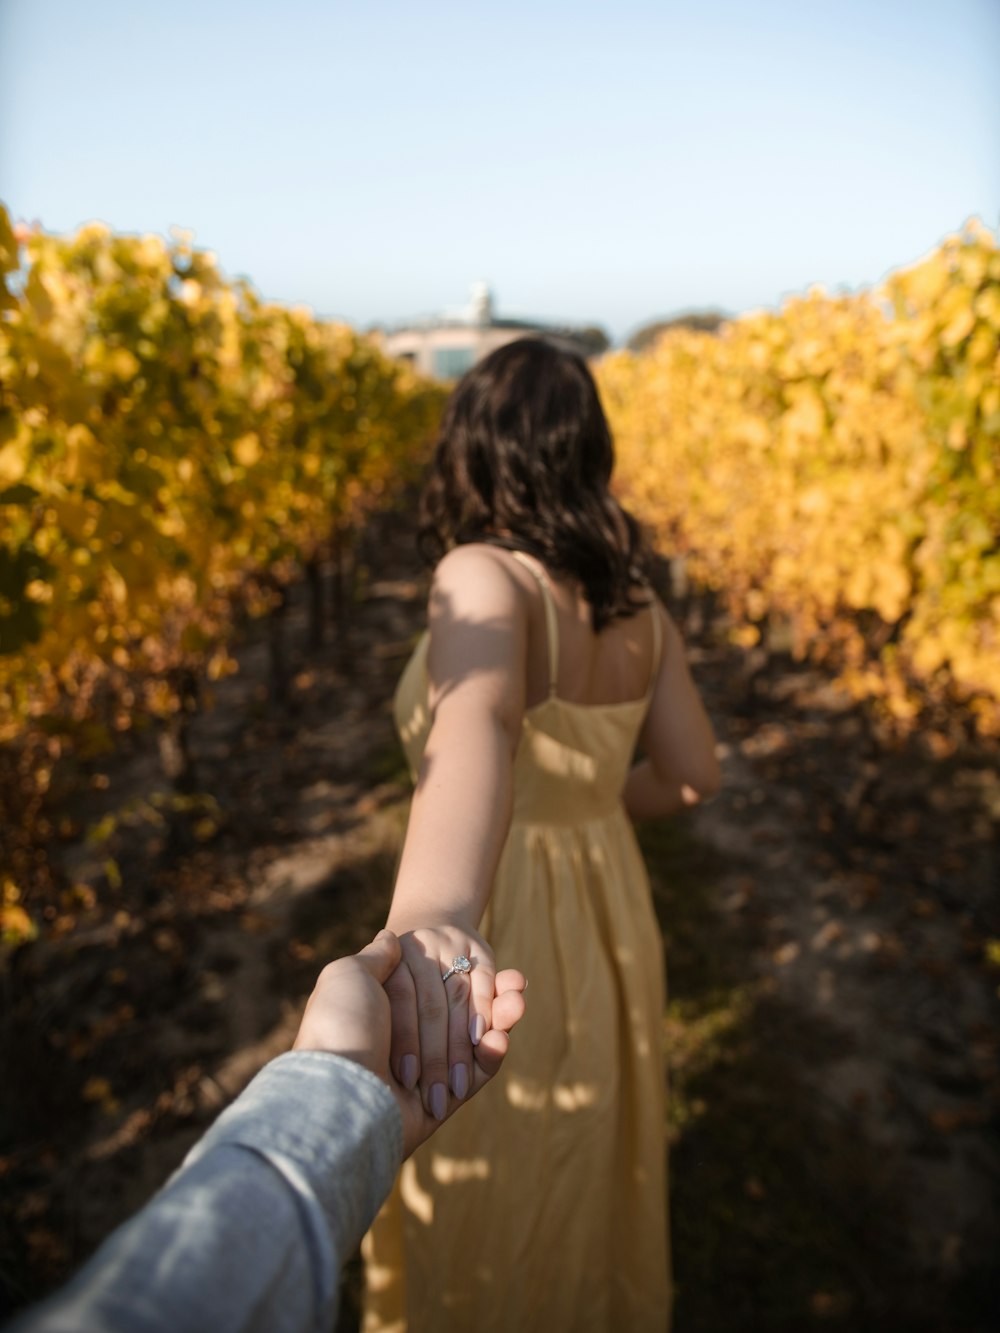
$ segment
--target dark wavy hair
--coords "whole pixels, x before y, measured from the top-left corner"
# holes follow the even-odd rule
[[[577,579],[584,587],[595,631],[648,605],[648,550],[638,523],[608,491],[614,460],[613,441],[591,373],[581,357],[535,337],[505,344],[475,365],[461,378],[448,402],[429,475],[421,497],[418,545],[423,557],[433,566],[452,546],[482,541],[535,555],[551,572]]]

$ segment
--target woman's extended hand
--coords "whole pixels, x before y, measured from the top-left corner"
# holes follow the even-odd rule
[[[447,1113],[449,1088],[459,1101],[466,1097],[472,1085],[474,1049],[491,1026],[494,994],[512,988],[509,976],[498,988],[493,954],[487,942],[472,929],[452,925],[419,928],[399,935],[404,959],[385,985],[390,1001],[392,1017],[391,1067],[399,1082],[410,1090],[419,1084],[422,1104],[435,1119],[441,1121]],[[459,956],[469,959],[472,970],[453,973],[445,982],[441,979]]]
[[[394,971],[403,966],[400,941],[386,929],[356,955],[339,959],[324,968],[309,999],[294,1045],[296,1049],[329,1051],[356,1061],[384,1081],[394,1095],[402,1116],[404,1155],[408,1155],[440,1126],[440,1117],[434,1118],[425,1108],[418,1088],[404,1089],[390,1068],[391,1010],[384,986]],[[476,1050],[469,1095],[478,1092],[500,1068],[509,1046],[508,1033],[524,1014],[524,977],[513,968],[496,975],[497,990],[491,1004],[491,1027]],[[462,1103],[452,1097],[446,1108],[446,1115],[455,1111]]]

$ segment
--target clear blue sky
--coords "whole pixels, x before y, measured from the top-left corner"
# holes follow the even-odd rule
[[[714,305],[732,313],[769,305],[814,283],[855,289],[924,254],[972,214],[1000,225],[1000,0],[544,0],[495,3],[381,0],[0,0],[0,195],[17,217],[62,232],[95,217],[124,232],[166,232],[172,223],[191,228],[229,274],[245,274],[267,298],[305,304],[363,327],[464,304],[474,279],[490,281],[500,314],[603,324],[615,338],[658,315]]]

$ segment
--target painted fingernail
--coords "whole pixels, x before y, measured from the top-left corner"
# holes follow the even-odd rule
[[[484,1035],[486,1028],[485,1019],[481,1014],[475,1015],[470,1024],[470,1034],[473,1045],[478,1045]]]
[[[407,1054],[401,1059],[400,1070],[401,1082],[406,1090],[412,1090],[416,1084],[419,1072],[417,1059],[413,1054]]]
[[[469,1076],[467,1066],[462,1063],[456,1063],[451,1070],[451,1087],[455,1097],[461,1100],[467,1096]]]
[[[444,1084],[435,1082],[430,1089],[429,1102],[432,1115],[436,1120],[441,1121],[445,1118],[447,1103],[447,1091]]]

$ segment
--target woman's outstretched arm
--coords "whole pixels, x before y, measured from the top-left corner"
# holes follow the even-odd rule
[[[431,728],[420,768],[387,926],[402,938],[404,962],[387,986],[393,1009],[392,1067],[405,1086],[419,1081],[426,1108],[440,1119],[447,1107],[449,1086],[453,1095],[464,1099],[471,1080],[472,1046],[489,1026],[494,977],[493,953],[478,932],[511,819],[513,796],[513,763],[523,718],[527,643],[527,597],[498,553],[478,545],[457,547],[442,560],[435,571],[429,606],[429,656]],[[474,964],[469,976],[455,975],[443,986],[440,978],[458,955],[467,955]]]
[[[660,616],[663,648],[650,708],[639,740],[647,757],[632,767],[622,795],[627,812],[634,819],[664,817],[716,794],[721,782],[721,772],[716,756],[713,730],[687,665],[684,646],[679,630],[665,609],[658,602],[655,613]]]

